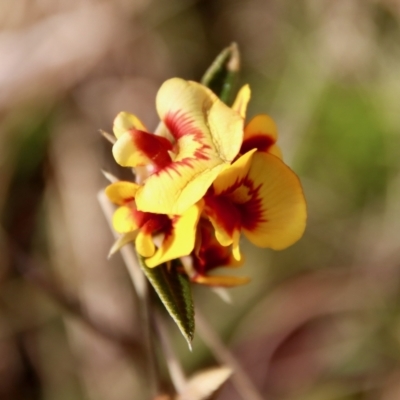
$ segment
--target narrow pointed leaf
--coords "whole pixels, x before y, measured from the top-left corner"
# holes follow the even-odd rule
[[[201,81],[202,84],[208,87],[224,102],[229,105],[231,104],[236,78],[240,68],[240,57],[238,48],[236,43],[232,43],[229,47],[225,48],[217,57],[205,73]]]
[[[149,268],[145,265],[143,257],[138,256],[141,268],[155,290],[166,309],[177,325],[187,342],[191,350],[191,342],[193,338],[195,325],[193,300],[192,298],[190,282],[187,276],[177,272],[176,263],[169,269],[163,264],[154,268]]]

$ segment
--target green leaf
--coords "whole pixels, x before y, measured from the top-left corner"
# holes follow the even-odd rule
[[[237,44],[233,42],[229,47],[225,48],[217,57],[205,73],[201,81],[202,84],[208,87],[224,102],[230,106],[232,99],[232,95],[235,88],[235,83],[240,67],[240,56]]]
[[[190,349],[194,333],[195,325],[193,300],[192,298],[190,282],[187,276],[178,272],[177,268],[179,265],[177,261],[173,262],[170,269],[165,264],[152,268],[148,268],[144,262],[144,258],[138,256],[141,268],[155,290],[168,312],[175,322],[188,343]]]

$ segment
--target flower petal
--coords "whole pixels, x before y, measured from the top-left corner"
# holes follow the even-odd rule
[[[243,120],[230,108],[223,103],[211,90],[196,82],[186,81],[176,77],[165,82],[161,87],[157,95],[156,104],[159,115],[177,141],[186,136],[191,137],[196,143],[199,151],[208,150],[208,146],[222,159],[230,161],[238,154],[243,136]]]
[[[184,214],[173,218],[172,229],[168,234],[167,232],[160,247],[152,257],[145,260],[146,265],[149,267],[154,267],[170,260],[185,256],[191,253],[195,245],[196,231],[197,224],[201,213],[201,207],[196,204],[188,209]]]
[[[165,82],[159,90],[156,101],[158,113],[176,142],[177,153],[175,159],[165,168],[150,176],[138,193],[137,204],[140,210],[160,213],[180,215],[203,196],[216,177],[234,158],[238,154],[243,136],[243,120],[238,114],[223,103],[207,88],[197,83],[185,81],[176,77]]]
[[[236,239],[235,244],[235,260],[238,255],[237,245],[238,247],[238,235],[240,235],[240,215],[230,201],[226,200],[222,197],[214,197],[207,200],[205,211],[215,230],[215,236],[218,242],[223,246],[228,246],[234,243],[234,238]]]
[[[243,260],[239,261],[235,260],[232,254],[232,248],[228,246],[222,246],[215,236],[215,229],[211,222],[208,219],[202,218],[199,223],[197,229],[197,235],[195,248],[191,255],[192,261],[193,274],[188,274],[189,276],[198,274],[202,275],[206,275],[209,271],[218,267],[225,267],[232,268],[241,266],[243,264]]]
[[[127,112],[120,112],[114,120],[113,127],[113,132],[117,139],[124,133],[132,129],[135,129],[148,132],[146,128],[139,118],[134,115]]]
[[[113,226],[115,230],[119,233],[126,233],[134,231],[139,228],[136,222],[132,208],[129,206],[120,206],[114,213],[112,221]]]
[[[219,195],[228,191],[238,183],[236,182],[243,180],[247,174],[251,165],[253,155],[256,151],[256,149],[252,149],[252,150],[243,155],[234,162],[230,167],[225,169],[218,177],[213,184],[214,194]]]
[[[150,163],[161,169],[171,163],[171,158],[168,151],[172,149],[172,144],[166,139],[147,132],[135,129],[133,129],[122,134],[113,146],[112,152],[117,163],[125,167],[134,167]]]
[[[238,159],[232,166],[221,173],[213,185],[213,190],[205,196],[205,212],[214,226],[216,237],[222,245],[233,244],[233,254],[236,259],[240,259],[237,232],[241,229],[252,242],[261,247],[269,247],[277,250],[285,248],[292,244],[300,238],[304,232],[306,219],[306,207],[301,185],[296,174],[277,157],[267,153],[258,152],[255,148]]]
[[[301,185],[297,176],[289,167],[276,157],[270,154],[257,152],[253,157],[247,178],[255,191],[251,201],[241,204],[242,222],[242,228],[244,233],[251,242],[260,247],[267,247],[277,250],[284,249],[298,240],[304,233],[306,222],[306,205]]]
[[[108,185],[105,189],[105,193],[111,202],[118,205],[124,205],[133,200],[134,200],[137,191],[140,186],[135,183],[127,181],[118,181]]]
[[[136,198],[138,209],[145,211],[178,215],[182,214],[189,207],[203,197],[207,190],[218,175],[227,165],[218,165],[211,169],[200,172],[196,175],[192,173],[191,168],[182,168],[179,172],[164,170],[152,175],[146,180],[144,185],[138,190]]]
[[[251,93],[249,85],[244,85],[239,91],[234,102],[232,106],[232,109],[239,113],[240,116],[244,119],[246,115],[247,106],[251,96]]]
[[[232,254],[234,258],[236,261],[240,261],[241,259],[241,254],[239,246],[240,232],[240,230],[235,230],[232,240]]]
[[[196,283],[205,285],[209,286],[226,287],[233,287],[241,285],[246,284],[251,280],[247,277],[225,276],[205,276],[199,275],[190,279]]]
[[[264,113],[256,116],[245,126],[243,142],[240,153],[244,154],[250,150],[256,148],[258,151],[265,152],[276,155],[277,157],[282,158],[282,154],[280,148],[275,144],[277,140],[277,128],[273,119]]]
[[[155,251],[155,247],[152,236],[151,232],[140,230],[137,236],[135,243],[137,252],[142,256],[145,257],[150,257],[154,255]]]

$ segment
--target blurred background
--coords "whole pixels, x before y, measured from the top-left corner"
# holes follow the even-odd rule
[[[147,379],[141,350],[137,300],[127,271],[119,255],[106,260],[113,239],[97,200],[97,192],[107,184],[101,169],[123,176],[111,158],[111,146],[99,133],[99,128],[110,132],[114,116],[122,110],[137,114],[151,129],[158,123],[153,100],[162,81],[174,76],[197,81],[221,49],[236,40],[243,56],[240,83],[251,83],[252,95],[248,116],[268,112],[277,122],[285,161],[301,176],[310,214],[306,233],[298,243],[283,252],[260,250],[243,242],[246,264],[238,273],[253,278],[249,285],[231,290],[233,304],[228,305],[206,287],[194,287],[195,302],[240,361],[264,398],[276,400],[400,400],[400,1],[396,0],[241,0],[185,0],[0,0],[0,400],[107,400],[146,399]],[[218,362],[197,335],[190,353],[176,326],[170,325],[170,334],[188,375]],[[215,399],[241,399],[229,382]],[[64,288],[64,298],[48,281],[48,276]],[[171,389],[165,374],[165,391]]]

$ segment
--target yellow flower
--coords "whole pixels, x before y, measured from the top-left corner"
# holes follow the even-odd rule
[[[168,261],[190,254],[194,248],[196,233],[196,228],[200,213],[200,209],[198,205],[193,205],[180,216],[170,216],[163,214],[157,214],[139,211],[136,205],[136,196],[140,186],[132,182],[120,181],[108,186],[105,191],[106,194],[111,201],[119,206],[113,216],[113,225],[115,230],[123,235],[113,250],[116,251],[125,244],[131,241],[135,241],[136,249],[139,254],[147,259],[145,260],[147,267],[154,267]],[[158,236],[159,246],[157,249],[154,242]]]
[[[284,249],[298,240],[304,232],[306,220],[306,205],[300,182],[296,174],[277,157],[271,154],[257,151],[253,149],[242,156],[227,169],[222,172],[215,181],[204,198],[205,204],[204,211],[215,228],[217,240],[224,246],[232,245],[234,258],[240,261],[239,240],[241,231],[254,244],[261,247],[267,247],[277,250]]]
[[[208,89],[199,83],[173,78],[164,83],[157,94],[156,103],[157,112],[166,130],[165,136],[158,136],[148,132],[138,118],[127,113],[120,113],[114,122],[114,130],[117,140],[113,147],[113,154],[116,161],[123,166],[133,167],[150,164],[153,169],[151,174],[137,190],[135,199],[138,210],[147,212],[180,215],[202,198],[216,177],[232,162],[239,152],[243,139],[243,119],[239,113],[225,105]]]
[[[113,155],[120,165],[128,167],[146,167],[149,173],[141,185],[130,182],[116,182],[106,187],[106,193],[112,202],[119,206],[113,217],[113,224],[116,231],[123,234],[113,247],[113,252],[129,241],[134,241],[139,254],[145,257],[147,266],[152,267],[170,260],[189,255],[192,262],[192,269],[187,271],[193,282],[218,286],[233,286],[247,282],[249,278],[218,276],[211,276],[207,273],[219,265],[235,266],[240,259],[239,239],[242,232],[253,244],[278,250],[286,248],[298,240],[304,232],[306,220],[306,205],[301,185],[296,175],[282,160],[282,154],[277,144],[277,129],[273,120],[265,114],[256,115],[244,128],[243,124],[250,95],[249,85],[243,86],[231,108],[222,103],[210,90],[198,83],[174,78],[164,82],[157,95],[156,106],[161,122],[156,134],[150,132],[136,116],[122,111],[116,118],[113,129],[117,140],[113,147]],[[202,223],[198,224],[201,212],[203,216]]]

